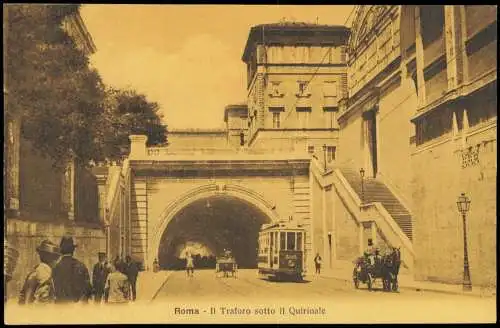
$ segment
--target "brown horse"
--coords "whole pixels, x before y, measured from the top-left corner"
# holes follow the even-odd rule
[[[383,282],[384,290],[389,291],[398,291],[398,276],[401,263],[401,257],[400,248],[395,248],[393,247],[390,253],[386,254],[383,258],[383,265],[382,267],[384,272],[383,275]]]

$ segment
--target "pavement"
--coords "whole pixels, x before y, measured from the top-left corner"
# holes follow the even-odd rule
[[[442,293],[454,295],[459,295],[481,297],[496,297],[496,288],[475,287],[469,292],[463,291],[462,285],[456,285],[424,281],[416,281],[409,273],[402,273],[398,276],[399,290],[410,290],[420,292],[427,292]],[[174,272],[170,271],[149,272],[145,271],[139,274],[138,281],[138,300],[147,301],[155,299],[160,291]],[[346,288],[353,288],[352,274],[353,264],[348,261],[337,261],[332,264],[333,269],[323,269],[320,277],[328,279],[335,279],[339,285],[343,285]],[[310,274],[307,279],[316,277]]]
[[[162,271],[164,270],[156,272],[148,271],[141,271],[138,276],[137,285],[137,301],[150,301],[155,298],[157,293],[167,281],[172,271]]]
[[[415,280],[411,274],[401,272],[398,276],[399,289],[404,290],[425,291],[458,295],[482,297],[496,297],[496,288],[477,287],[473,287],[472,291],[464,291],[462,285],[440,283],[436,282],[420,281]],[[352,273],[353,265],[350,261],[337,261],[332,264],[332,269],[323,269],[321,276],[345,281],[347,283],[353,285]]]

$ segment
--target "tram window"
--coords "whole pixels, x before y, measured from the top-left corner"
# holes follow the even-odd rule
[[[284,232],[280,232],[280,250],[285,250],[286,248],[286,233]]]
[[[295,250],[295,232],[287,232],[287,250]]]
[[[276,244],[277,244],[278,236],[278,232],[276,232],[278,231],[274,232],[274,239]],[[278,248],[275,244],[274,248],[274,252],[276,253],[278,252]]]
[[[302,233],[298,232],[297,235],[297,250],[302,250]]]

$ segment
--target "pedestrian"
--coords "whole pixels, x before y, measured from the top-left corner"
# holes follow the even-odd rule
[[[155,257],[153,264],[153,270],[155,273],[159,271],[160,267],[159,269],[159,264],[157,259]]]
[[[373,241],[370,237],[368,240],[368,245],[364,252],[364,256],[367,258],[370,265],[373,266],[375,265],[375,261],[376,253],[378,253],[378,249],[373,243]]]
[[[194,275],[194,263],[192,255],[189,253],[187,253],[186,256],[186,268],[188,277],[193,277]]]
[[[111,265],[111,271],[108,275],[105,284],[105,302],[109,304],[127,304],[130,300],[130,284],[128,279],[125,273],[126,271],[126,263],[119,261],[115,265]]]
[[[104,289],[106,280],[109,273],[109,264],[107,263],[106,254],[103,252],[98,252],[98,263],[95,264],[93,268],[92,283],[94,298],[95,303],[100,303],[104,295]]]
[[[74,252],[77,246],[74,242],[72,236],[63,236],[60,243],[61,256],[53,271],[53,276],[55,291],[56,303],[81,302],[87,303],[92,293],[92,286],[91,286],[89,273],[87,267],[80,261],[73,257]]]
[[[321,267],[322,259],[318,252],[314,258],[316,273],[317,274],[319,275],[321,270]]]
[[[116,267],[119,263],[120,261],[120,257],[117,255],[114,260],[112,264]]]
[[[136,284],[139,271],[138,263],[132,260],[130,256],[126,256],[126,274],[130,284],[132,300],[135,301],[136,299]]]
[[[21,304],[45,304],[54,303],[55,299],[54,285],[52,278],[52,271],[55,264],[60,256],[60,251],[58,246],[48,240],[44,240],[36,249],[40,258],[40,262],[27,276],[20,292],[18,303]]]

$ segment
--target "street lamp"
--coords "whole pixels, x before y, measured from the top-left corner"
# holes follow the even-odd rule
[[[325,143],[322,147],[323,148],[324,156],[324,170],[326,173],[327,167],[326,169],[327,164],[326,159],[326,155],[327,147]]]
[[[360,169],[361,183],[361,200],[363,204],[364,202],[364,176],[365,172],[363,168]]]
[[[472,285],[470,275],[468,258],[467,243],[466,220],[466,216],[469,210],[471,201],[469,199],[465,194],[466,193],[461,193],[461,197],[460,195],[457,202],[458,211],[462,214],[463,222],[463,227],[464,249],[464,263],[463,286],[463,291],[472,291]]]

